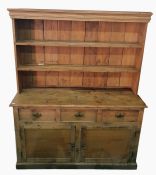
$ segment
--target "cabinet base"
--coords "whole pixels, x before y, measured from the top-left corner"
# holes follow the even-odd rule
[[[72,164],[73,163],[67,164],[50,163],[17,163],[16,166],[17,169],[137,169],[137,163],[128,163],[124,164],[126,163],[112,164],[94,164],[86,163],[88,164],[83,163],[82,165],[82,163],[78,163]]]

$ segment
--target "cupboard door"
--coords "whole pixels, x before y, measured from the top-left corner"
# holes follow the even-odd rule
[[[23,161],[32,162],[42,162],[40,163],[47,162],[72,162],[75,156],[74,154],[75,140],[75,127],[70,125],[58,124],[54,123],[56,124],[24,124],[21,130],[22,150],[23,148],[22,153]]]
[[[129,162],[130,158],[130,155],[132,155],[132,139],[134,135],[134,128],[124,127],[115,127],[91,126],[81,127],[80,153],[80,158],[81,162],[96,163],[96,162],[103,163],[124,163]]]

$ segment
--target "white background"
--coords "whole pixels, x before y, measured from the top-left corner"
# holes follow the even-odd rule
[[[156,55],[155,57],[156,49],[156,0],[86,0],[19,0],[0,0],[0,84],[0,153],[0,174],[23,175],[39,175],[44,174],[48,175],[52,173],[56,175],[76,175],[80,174],[101,175],[145,175],[149,174],[152,175],[156,173],[155,165],[156,159],[155,160],[156,154]],[[8,13],[7,8],[36,8],[63,9],[106,10],[129,11],[150,11],[154,13],[148,27],[142,70],[139,89],[139,94],[149,107],[145,111],[139,147],[137,160],[138,164],[138,170],[16,170],[15,168],[16,158],[14,128],[13,117],[12,112],[12,108],[9,108],[9,104],[14,96],[16,92],[16,81],[14,57],[13,44],[11,20]]]

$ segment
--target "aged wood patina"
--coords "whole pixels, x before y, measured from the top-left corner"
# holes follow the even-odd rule
[[[101,168],[124,169],[134,169],[137,167],[136,160],[139,139],[145,104],[137,94],[146,34],[147,25],[150,20],[152,13],[148,12],[118,12],[96,11],[56,10],[16,9],[8,9],[13,23],[13,29],[15,52],[15,57],[18,91],[15,97],[11,103],[14,113],[17,152],[17,168]]]

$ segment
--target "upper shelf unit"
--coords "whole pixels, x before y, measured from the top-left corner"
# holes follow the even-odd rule
[[[100,88],[131,88],[136,94],[138,87],[145,41],[147,24],[150,20],[152,13],[146,12],[122,12],[92,11],[47,10],[21,9],[9,9],[10,15],[13,20],[14,41],[16,61],[16,68],[19,93],[23,89],[27,88],[52,87],[67,87]]]

